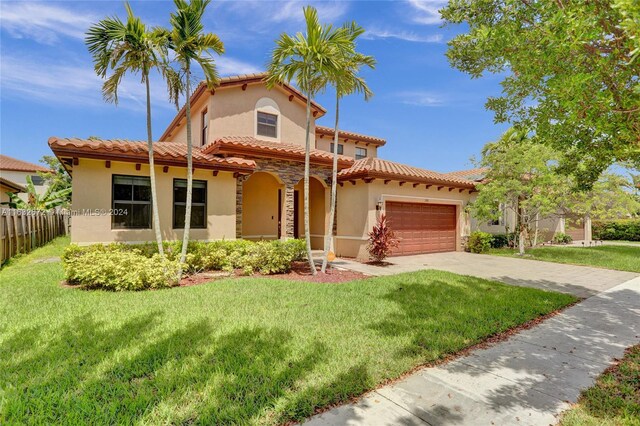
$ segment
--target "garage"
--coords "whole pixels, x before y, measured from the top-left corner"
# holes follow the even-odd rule
[[[395,202],[387,201],[386,206],[386,213],[389,224],[399,241],[399,247],[394,251],[394,255],[403,255],[456,251],[456,205],[401,202]]]

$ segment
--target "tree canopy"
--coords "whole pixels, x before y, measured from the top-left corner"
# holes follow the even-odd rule
[[[441,12],[447,24],[468,24],[468,30],[450,40],[447,55],[452,66],[477,78],[487,72],[503,75],[501,96],[489,97],[485,107],[495,112],[495,122],[508,122],[533,130],[537,140],[563,153],[560,170],[574,175],[580,188],[589,188],[612,163],[626,161],[637,167],[640,163],[640,29],[637,18],[640,14],[640,3],[635,0],[552,1],[504,0],[451,0]]]

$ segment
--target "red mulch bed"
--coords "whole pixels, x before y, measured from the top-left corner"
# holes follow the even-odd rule
[[[311,275],[309,264],[305,261],[293,262],[291,272],[283,274],[264,275],[258,274],[252,276],[259,277],[320,283],[338,283],[367,278],[370,276],[355,271],[345,270],[328,267],[325,274],[322,274],[318,267],[316,276]],[[242,277],[242,270],[237,270],[232,274],[228,274],[212,272],[205,272],[191,275],[183,278],[180,283],[181,287],[203,284],[218,279],[229,277]]]

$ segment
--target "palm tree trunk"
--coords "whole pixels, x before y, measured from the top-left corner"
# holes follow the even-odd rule
[[[151,117],[150,86],[148,72],[146,72],[144,77],[146,86],[147,127],[148,149],[150,177],[152,200],[152,211],[156,240],[158,247],[158,251],[162,260],[164,260],[164,254],[161,230],[160,226],[157,197],[156,180],[154,164],[153,145]]]
[[[310,223],[309,206],[309,186],[310,164],[310,131],[311,103],[311,93],[307,93],[306,116],[306,129],[305,152],[304,186],[304,222],[306,246],[308,259],[312,275],[316,275],[316,271],[311,249]]]
[[[192,147],[190,95],[190,65],[188,61],[185,68],[185,90],[186,102],[185,106],[187,141],[187,186],[186,199],[185,216],[183,240],[180,259],[180,263],[182,264],[186,261],[187,247],[188,249],[191,215],[193,172]],[[182,267],[180,267],[178,279],[181,279],[182,273]]]
[[[325,241],[322,266],[320,271],[325,274],[328,261],[328,255],[333,246],[333,228],[337,198],[337,174],[338,152],[338,145],[339,139],[338,135],[339,113],[339,102],[340,98],[338,94],[336,94],[336,111],[334,131],[333,162],[331,186],[330,214],[327,232],[325,237]]]

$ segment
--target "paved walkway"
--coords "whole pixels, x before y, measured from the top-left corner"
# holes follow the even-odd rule
[[[424,369],[392,386],[386,386],[363,397],[358,403],[341,406],[309,419],[308,425],[547,425],[556,423],[558,415],[576,401],[581,390],[592,385],[595,379],[615,358],[621,356],[625,348],[640,343],[640,276],[625,283],[615,286],[572,307],[532,329],[521,332],[510,339],[438,367]],[[521,260],[538,266],[537,274],[547,274],[546,263]]]
[[[426,269],[435,269],[448,271],[464,275],[470,275],[499,281],[514,285],[532,287],[569,293],[585,298],[592,296],[638,276],[636,273],[540,261],[488,255],[474,254],[463,252],[440,253],[388,258],[393,265],[382,267],[364,264],[353,260],[339,259],[333,262],[334,266],[350,269],[371,275],[390,275],[405,272],[411,272]]]

